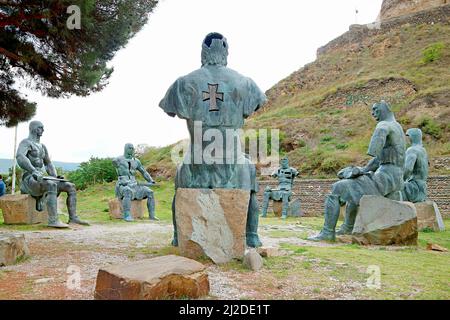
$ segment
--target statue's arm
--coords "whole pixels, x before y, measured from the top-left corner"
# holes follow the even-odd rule
[[[139,160],[137,160],[138,162],[137,170],[141,173],[145,180],[151,183],[154,183],[154,181],[150,175],[145,169]]]
[[[413,152],[408,152],[406,155],[405,163],[404,168],[404,180],[407,180],[410,176],[412,173],[417,159],[417,155]]]
[[[362,172],[365,173],[367,173],[371,171],[374,172],[379,168],[380,164],[380,162],[378,158],[376,157],[374,158],[372,158],[365,167],[362,168]]]
[[[386,140],[389,133],[389,128],[386,124],[382,123],[379,123],[376,128],[371,138],[371,139],[367,153],[369,155],[375,158],[380,158],[382,153],[382,151],[386,143]]]
[[[277,178],[278,176],[278,169],[274,171],[271,175],[272,177]]]
[[[57,173],[56,169],[51,160],[47,149],[44,144],[43,146],[44,150],[44,157],[43,161],[46,169],[46,171],[50,176],[57,177]]]
[[[32,164],[30,160],[26,156],[29,150],[29,145],[26,141],[22,141],[19,145],[17,152],[16,159],[18,164],[20,168],[27,172],[33,173],[38,171]]]

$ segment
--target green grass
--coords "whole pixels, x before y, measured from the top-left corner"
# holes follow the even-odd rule
[[[285,243],[280,246],[290,252],[289,256],[275,257],[266,260],[266,266],[278,279],[286,279],[295,276],[303,287],[320,287],[323,291],[332,291],[333,283],[326,280],[330,277],[338,279],[340,283],[359,283],[361,288],[355,295],[360,298],[373,299],[450,299],[450,253],[437,252],[426,250],[426,244],[431,242],[450,249],[450,219],[445,219],[446,231],[442,232],[419,232],[419,245],[415,247],[366,247],[353,244],[329,247],[307,246],[298,246]],[[369,276],[366,269],[370,266],[379,266],[381,273],[381,289],[371,289],[366,287],[366,282]],[[304,224],[317,228],[321,218],[303,218]]]
[[[119,219],[110,220],[109,213],[108,200],[114,199],[114,189],[115,183],[105,183],[88,186],[85,190],[77,191],[77,213],[81,218],[93,223],[97,223],[101,224],[108,223],[126,223]],[[157,186],[152,187],[156,201],[156,207],[155,211],[158,218],[164,222],[169,222],[172,220],[171,207],[172,200],[174,193],[174,185],[172,181],[162,180],[157,182]],[[47,229],[46,224],[26,225],[3,225],[3,215],[0,215],[0,229],[23,231],[34,231]],[[61,211],[67,214],[67,210],[64,206]],[[68,219],[65,216],[62,220]],[[62,196],[65,200],[65,195]],[[147,217],[147,211],[145,216]]]
[[[100,184],[89,187],[85,190],[78,192],[78,213],[80,217],[93,222],[104,223],[119,223],[123,221],[119,220],[110,220],[109,215],[108,200],[114,198],[114,189],[115,183],[109,183],[105,184]],[[156,203],[155,210],[157,217],[162,221],[171,221],[171,205],[174,192],[174,186],[172,181],[163,180],[157,181],[157,185],[152,187],[154,194]]]

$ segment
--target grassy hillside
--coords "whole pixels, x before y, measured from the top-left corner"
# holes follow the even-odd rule
[[[267,92],[270,102],[247,123],[247,127],[260,128],[278,127],[283,133],[282,149],[289,155],[293,165],[301,169],[304,175],[317,176],[333,176],[338,169],[350,163],[363,163],[368,159],[365,155],[372,131],[376,123],[370,114],[370,107],[374,102],[384,99],[389,102],[405,130],[411,127],[420,127],[425,133],[425,145],[431,157],[431,174],[449,174],[448,160],[450,155],[450,74],[448,70],[450,63],[450,25],[438,23],[433,25],[427,24],[413,25],[409,24],[369,37],[358,44],[345,44],[321,54],[316,61],[308,65],[281,81]]]
[[[300,169],[303,177],[314,177],[318,178],[333,177],[340,168],[350,164],[365,164],[368,159],[366,153],[371,134],[376,124],[370,113],[370,108],[373,103],[384,99],[390,103],[397,118],[405,130],[411,127],[420,127],[424,133],[424,143],[430,157],[430,175],[450,174],[450,74],[448,70],[450,63],[450,26],[447,11],[434,13],[433,11],[424,14],[427,21],[412,18],[398,19],[393,23],[383,24],[380,30],[369,30],[363,26],[353,26],[350,31],[319,50],[318,59],[298,70],[266,92],[269,99],[268,104],[246,122],[246,128],[277,128],[281,130],[281,151],[289,156],[292,165]],[[170,159],[171,145],[163,148],[151,148],[142,158],[149,171],[158,176],[173,177],[175,167]],[[440,23],[429,23],[431,19]]]

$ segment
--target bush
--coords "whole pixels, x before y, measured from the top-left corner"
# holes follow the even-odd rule
[[[433,119],[428,117],[423,117],[420,121],[418,126],[421,128],[424,133],[428,134],[437,139],[440,139],[442,136],[442,130],[439,125]]]
[[[441,58],[443,50],[445,46],[443,42],[439,42],[434,44],[433,44],[424,49],[422,53],[423,56],[422,61],[424,64],[439,60]]]
[[[113,165],[111,158],[96,158],[92,157],[88,162],[84,162],[80,164],[80,168],[74,171],[69,173],[68,178],[75,184],[78,189],[85,189],[88,185],[92,185],[98,183],[112,182],[117,179],[117,175],[116,170]]]

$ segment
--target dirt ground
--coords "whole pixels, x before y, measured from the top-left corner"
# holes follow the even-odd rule
[[[96,224],[89,226],[76,226],[69,230],[44,229],[37,231],[19,231],[25,234],[31,257],[14,265],[0,268],[0,299],[93,299],[97,273],[100,268],[113,264],[139,260],[157,255],[176,253],[176,248],[170,246],[172,231],[172,225],[166,222],[141,221],[132,223],[123,222]],[[361,293],[364,289],[365,280],[351,275],[344,281],[338,276],[333,276],[333,271],[347,272],[348,266],[336,264],[331,266],[300,255],[290,255],[283,249],[279,249],[282,257],[278,259],[275,266],[270,260],[266,261],[264,268],[257,272],[245,269],[239,260],[223,265],[215,265],[210,262],[206,262],[211,288],[210,295],[205,299],[354,299],[365,298]],[[315,232],[297,223],[278,226],[266,225],[260,226],[260,235],[264,246],[278,246],[282,243],[299,247],[306,246],[322,246],[338,247],[344,245],[339,243],[334,244],[310,242],[291,235],[301,232],[309,234]],[[304,265],[294,272],[283,274],[284,269],[297,268]],[[317,279],[309,280],[313,273]],[[76,282],[78,270],[80,283]]]

